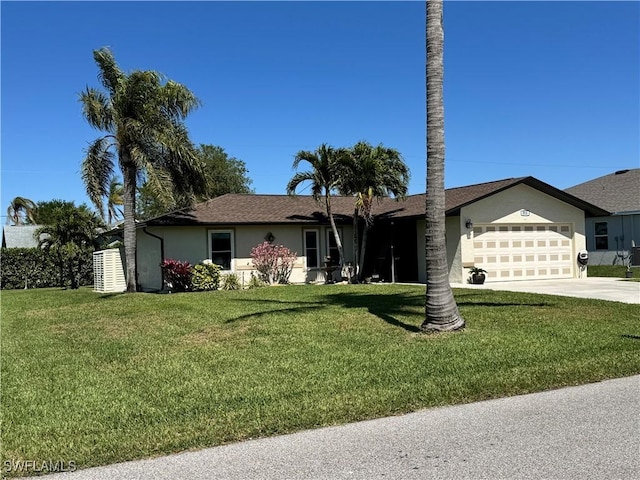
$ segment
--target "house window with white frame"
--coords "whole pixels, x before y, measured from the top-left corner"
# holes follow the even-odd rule
[[[327,256],[331,257],[332,262],[335,266],[340,264],[340,256],[339,252],[333,231],[330,227],[326,230],[327,236]],[[338,234],[342,242],[343,235],[342,234],[342,230],[338,228]]]
[[[608,226],[607,222],[594,222],[594,228],[595,250],[608,250]]]
[[[306,262],[307,268],[318,268],[320,264],[319,232],[317,230],[304,230],[304,249],[306,258]]]
[[[219,265],[224,271],[232,271],[232,260],[234,257],[234,232],[231,230],[209,230],[209,247],[210,257],[213,263]]]

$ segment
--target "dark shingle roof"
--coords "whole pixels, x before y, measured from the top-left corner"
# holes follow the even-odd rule
[[[227,194],[196,205],[192,208],[175,212],[141,223],[141,226],[177,225],[280,224],[307,224],[328,223],[323,201],[317,202],[310,196],[264,195],[243,194]],[[608,215],[608,212],[553,187],[532,177],[523,177],[502,180],[446,190],[446,215],[458,215],[460,210],[464,206],[519,184],[525,184],[558,198],[585,211],[587,215],[596,216]],[[418,194],[399,201],[388,198],[374,204],[374,215],[383,218],[411,218],[424,216],[426,194]],[[331,201],[334,215],[337,223],[350,223],[354,208],[354,197],[333,196]]]
[[[317,202],[310,196],[266,195],[246,194],[227,194],[196,205],[192,208],[175,212],[144,222],[148,225],[192,225],[215,224],[303,224],[308,223],[312,224],[328,222],[325,210],[324,201]],[[331,197],[332,210],[337,222],[350,222],[354,206],[354,199],[350,197],[337,197]]]
[[[593,180],[568,188],[564,191],[598,206],[611,212],[629,212],[640,211],[640,168],[623,170],[597,178]]]
[[[564,192],[533,177],[523,177],[506,179],[467,186],[447,189],[445,193],[445,209],[447,217],[459,215],[461,208],[482,199],[519,184],[524,184],[548,194],[585,211],[587,216],[601,216],[608,215],[608,212],[598,207]],[[387,200],[384,204],[386,208],[382,216],[398,218],[403,217],[420,217],[424,215],[427,194],[412,195],[404,202],[395,202]]]

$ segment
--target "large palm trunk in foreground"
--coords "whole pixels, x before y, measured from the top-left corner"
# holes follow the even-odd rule
[[[124,214],[123,237],[125,250],[126,278],[126,292],[133,293],[137,291],[137,263],[136,254],[137,246],[135,216],[135,198],[137,181],[137,171],[135,165],[128,161],[127,163],[128,156],[123,155],[122,170],[124,181]]]
[[[464,327],[465,323],[459,312],[449,283],[445,231],[445,201],[444,178],[445,155],[444,126],[443,75],[444,71],[443,58],[444,33],[443,28],[443,0],[427,0],[427,9],[426,43],[427,51],[426,67],[427,87],[427,177],[425,249],[427,282],[425,316],[421,329],[428,332],[457,330]]]

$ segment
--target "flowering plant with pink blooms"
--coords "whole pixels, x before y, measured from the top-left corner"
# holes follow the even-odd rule
[[[252,249],[251,252],[252,263],[258,272],[258,277],[264,282],[271,284],[277,283],[280,284],[287,284],[291,275],[294,263],[297,259],[297,253],[282,245],[275,245],[265,241]]]

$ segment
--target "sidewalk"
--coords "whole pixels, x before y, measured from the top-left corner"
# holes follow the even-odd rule
[[[640,478],[640,428],[638,418],[640,410],[640,375],[586,385],[463,405],[431,409],[410,414],[262,439],[157,458],[47,476],[48,479],[86,480],[109,479],[164,479],[269,480],[303,479],[307,480],[432,479],[623,479]]]

